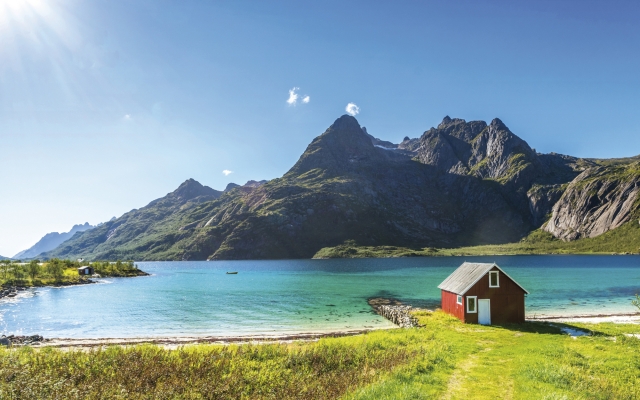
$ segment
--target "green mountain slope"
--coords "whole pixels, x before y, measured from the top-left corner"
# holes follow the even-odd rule
[[[398,246],[360,246],[351,242],[332,247],[323,248],[315,254],[313,258],[368,258],[434,256],[468,256],[491,255],[553,254],[640,254],[640,226],[637,218],[594,238],[584,238],[572,241],[564,241],[556,238],[549,233],[541,230],[536,230],[518,242],[512,243],[450,248],[414,248]]]

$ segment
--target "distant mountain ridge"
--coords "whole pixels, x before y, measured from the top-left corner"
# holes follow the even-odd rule
[[[190,179],[173,192],[101,226],[78,235],[44,255],[48,257],[81,257],[93,259],[177,260],[311,258],[319,249],[351,241],[361,245],[385,245],[431,247],[453,247],[518,241],[534,229],[542,227],[563,240],[598,234],[626,223],[637,215],[640,163],[635,158],[621,159],[609,166],[605,160],[584,159],[552,153],[542,154],[536,152],[497,118],[489,122],[447,118],[415,140],[407,137],[399,144],[377,139],[360,126],[355,118],[346,115],[339,118],[322,134],[314,139],[292,168],[280,178],[265,182],[248,181],[244,186],[229,184],[224,192],[216,191]],[[585,223],[585,217],[597,219],[595,223]],[[624,189],[614,190],[623,181]]]
[[[65,241],[73,237],[78,232],[82,232],[95,228],[87,222],[83,224],[74,225],[69,232],[65,232],[61,233],[55,232],[48,233],[41,238],[36,244],[29,248],[18,253],[11,258],[15,259],[27,259],[36,257],[42,253],[55,249],[57,247]]]

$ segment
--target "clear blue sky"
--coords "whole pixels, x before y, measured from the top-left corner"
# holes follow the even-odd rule
[[[640,154],[640,27],[640,3],[632,1],[540,1],[530,2],[496,1],[310,1],[16,0],[0,0],[0,254],[10,256],[36,242],[45,232],[69,230],[76,223],[105,221],[164,195],[190,177],[219,190],[230,183],[279,177],[293,165],[308,143],[343,113],[351,101],[361,109],[357,118],[374,136],[397,142],[405,136],[416,137],[448,115],[469,120],[499,118],[537,150],[589,157],[619,157]],[[288,104],[289,90],[298,86],[296,105]]]

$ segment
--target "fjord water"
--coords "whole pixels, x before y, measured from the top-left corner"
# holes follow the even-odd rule
[[[440,293],[436,286],[464,261],[495,262],[530,292],[526,300],[526,316],[631,313],[637,310],[630,304],[634,294],[640,292],[640,256],[493,256],[489,257],[445,257],[421,258],[196,262],[138,262],[140,269],[153,274],[149,277],[104,279],[98,284],[58,288],[37,288],[17,298],[0,300],[0,330],[5,334],[40,334],[46,337],[66,337],[77,338],[206,335],[237,336],[261,334],[277,334],[388,327],[390,323],[372,312],[366,301],[369,297],[393,297],[415,306],[433,308],[439,305]],[[237,270],[237,275],[225,274]]]

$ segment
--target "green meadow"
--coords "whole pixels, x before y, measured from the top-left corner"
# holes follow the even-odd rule
[[[422,327],[376,331],[361,335],[308,342],[234,345],[190,345],[171,350],[153,345],[116,346],[86,350],[71,350],[20,348],[0,350],[0,399],[42,398],[63,399],[321,399],[605,399],[637,399],[640,395],[640,339],[630,335],[640,333],[640,325],[600,324],[571,324],[572,328],[586,329],[590,335],[573,338],[561,332],[562,325],[532,322],[510,326],[492,326],[466,325],[441,312],[415,312]]]

